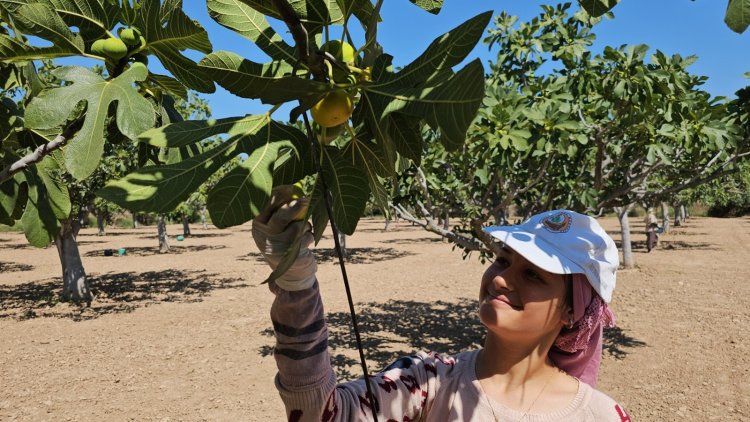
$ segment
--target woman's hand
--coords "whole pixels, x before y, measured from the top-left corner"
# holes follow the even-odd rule
[[[275,285],[287,291],[294,291],[303,290],[311,287],[316,279],[315,275],[317,267],[316,261],[309,248],[313,241],[310,224],[302,219],[309,204],[309,199],[305,197],[294,198],[294,188],[290,185],[283,185],[273,189],[270,203],[252,222],[252,235],[257,247],[271,268],[276,269],[285,253],[293,246],[295,242],[300,242],[300,249],[296,259],[286,272],[273,281],[269,287],[274,290]]]

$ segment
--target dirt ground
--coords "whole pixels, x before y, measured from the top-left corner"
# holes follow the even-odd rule
[[[272,383],[275,372],[268,312],[272,296],[260,282],[270,273],[253,248],[249,224],[227,230],[193,228],[193,236],[179,242],[173,237],[182,228],[169,226],[173,254],[159,255],[155,227],[109,231],[103,238],[86,228],[79,237],[84,263],[97,298],[90,308],[80,309],[57,301],[60,268],[55,248],[29,248],[21,234],[0,233],[0,421],[166,421],[187,420],[258,421],[283,420],[283,408]],[[613,305],[619,327],[607,333],[599,388],[620,402],[636,421],[750,421],[750,245],[750,218],[732,219],[693,218],[663,237],[659,250],[646,254],[642,223],[634,219],[636,270],[620,270]],[[453,353],[478,346],[483,339],[474,304],[483,267],[475,258],[465,259],[439,238],[403,222],[384,233],[382,221],[364,220],[347,242],[350,258],[347,266],[371,370],[382,367],[397,356],[424,349]],[[319,277],[332,334],[331,345],[333,360],[342,379],[359,373],[341,277],[329,235],[318,245]],[[127,256],[104,256],[104,249],[126,248]],[[618,239],[616,220],[604,219],[602,224]]]

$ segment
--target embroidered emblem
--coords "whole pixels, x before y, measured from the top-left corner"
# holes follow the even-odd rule
[[[543,226],[549,231],[555,233],[563,233],[568,231],[570,227],[572,222],[572,216],[565,212],[561,212],[547,217],[542,220]]]

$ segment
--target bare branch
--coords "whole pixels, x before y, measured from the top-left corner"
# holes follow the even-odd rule
[[[581,124],[587,129],[596,129],[599,127],[597,126],[592,124],[588,122],[587,122],[585,117],[583,117],[583,112],[579,107],[578,112],[578,118],[581,119]]]
[[[429,192],[425,175],[420,166],[416,166],[417,173],[417,177],[424,196],[427,207],[429,209],[430,215],[434,215],[432,213],[434,210]]]
[[[516,192],[516,195],[525,193],[542,180],[542,178],[546,175],[546,171],[552,160],[555,154],[547,154],[547,158],[541,167],[538,171],[534,179],[523,188]]]
[[[424,214],[424,220],[421,220],[406,210],[403,206],[399,205],[390,204],[391,207],[398,216],[423,228],[428,231],[439,235],[445,238],[467,250],[472,251],[482,251],[490,253],[493,252],[481,244],[483,243],[474,238],[463,236],[450,230],[446,230],[439,226],[429,214]],[[420,204],[422,213],[426,213],[426,209]]]
[[[54,151],[59,149],[65,145],[81,127],[84,120],[83,116],[79,118],[69,125],[60,135],[56,136],[53,140],[38,147],[31,153],[23,157],[0,171],[0,183],[10,179],[13,175],[26,169],[35,164]]]

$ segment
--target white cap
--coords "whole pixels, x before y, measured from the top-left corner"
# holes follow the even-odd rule
[[[615,243],[594,218],[568,210],[554,210],[535,215],[519,225],[511,226],[489,226],[483,230],[521,255],[533,264],[546,271],[557,274],[568,274],[581,273],[585,275],[593,288],[606,303],[610,303],[616,283],[616,271],[619,265],[619,256]]]

